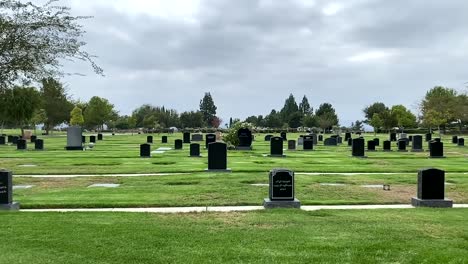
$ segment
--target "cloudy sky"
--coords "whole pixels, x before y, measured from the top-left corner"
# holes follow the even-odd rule
[[[61,0],[62,4],[70,6],[74,14],[95,16],[85,22],[87,51],[100,56],[95,61],[105,69],[105,77],[94,75],[87,64],[67,64],[66,71],[85,73],[84,77],[75,76],[64,79],[74,97],[86,100],[95,95],[108,98],[123,115],[143,104],[163,105],[181,111],[197,109],[204,92],[211,92],[220,116],[226,121],[231,117],[244,118],[250,115],[267,114],[274,108],[279,110],[290,93],[299,101],[305,94],[314,108],[324,102],[332,103],[339,115],[342,125],[348,125],[352,120],[363,119],[362,108],[376,101],[382,101],[389,105],[402,104],[416,111],[418,102],[431,87],[439,84],[464,91],[468,76],[468,0],[344,0],[340,1],[300,0]]]

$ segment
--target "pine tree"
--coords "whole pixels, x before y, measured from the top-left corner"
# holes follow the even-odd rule
[[[304,94],[302,101],[299,105],[299,111],[304,115],[310,114],[313,110],[310,105],[306,96]]]
[[[216,112],[217,108],[214,103],[214,102],[210,93],[205,93],[205,94],[203,98],[200,102],[200,112],[202,112],[204,121],[209,127],[211,124],[212,119],[216,116]]]
[[[82,111],[82,109],[76,106],[75,106],[71,112],[70,114],[71,118],[70,121],[70,125],[75,126],[80,126],[84,124],[84,119]]]

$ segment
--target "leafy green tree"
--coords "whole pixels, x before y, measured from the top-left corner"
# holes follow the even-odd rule
[[[86,109],[84,112],[85,126],[91,128],[96,128],[99,130],[103,130],[103,125],[112,120],[117,120],[116,112],[114,110],[114,105],[110,103],[107,99],[95,96],[90,99],[90,100]]]
[[[45,129],[47,134],[54,127],[62,123],[66,122],[70,120],[70,113],[74,106],[69,100],[65,89],[62,84],[58,81],[52,78],[42,79],[42,86],[40,90],[42,109],[44,109],[47,117],[45,124]]]
[[[202,112],[204,121],[206,125],[211,125],[211,120],[216,116],[216,112],[217,108],[214,103],[213,99],[210,93],[208,91],[204,96],[202,100],[200,100],[200,112]]]
[[[82,126],[84,123],[84,119],[82,111],[80,107],[75,106],[71,112],[70,114],[71,118],[70,121],[70,125],[75,126]]]
[[[17,86],[12,89],[2,91],[4,98],[3,103],[7,104],[6,105],[4,113],[8,121],[16,126],[21,128],[22,135],[24,135],[24,127],[29,124],[35,112],[40,106],[40,101],[39,92],[35,88],[29,87],[21,87]]]
[[[223,140],[230,146],[237,146],[239,145],[239,141],[238,136],[237,134],[239,129],[243,128],[247,128],[251,130],[253,129],[253,124],[245,122],[242,122],[238,121],[240,122],[235,122],[232,127],[231,126],[228,132],[223,134]]]
[[[339,122],[337,114],[336,115],[335,110],[331,104],[327,103],[322,103],[316,111],[315,116],[316,114],[318,124],[320,128],[321,128],[325,131],[330,130],[334,125],[338,125]]]
[[[382,121],[382,128],[388,131],[398,126],[398,121],[395,114],[391,112],[391,110],[387,109],[386,110],[378,114]]]
[[[36,109],[31,120],[32,125],[34,125],[34,129],[36,132],[36,126],[40,124],[45,124],[47,120],[47,118],[46,113],[44,109]]]
[[[407,128],[413,128],[417,127],[416,116],[404,106],[402,105],[393,105],[391,109],[392,114],[394,115],[397,121],[397,125],[400,129]]]
[[[306,96],[304,94],[302,101],[299,105],[299,110],[303,115],[307,115],[313,113],[313,110],[310,105]]]
[[[265,117],[265,127],[274,128],[281,128],[283,124],[280,114],[273,109],[270,113],[270,114]]]
[[[303,119],[302,121],[302,125],[305,127],[311,128],[319,126],[318,125],[318,121],[316,117],[312,114],[306,114]]]
[[[364,115],[365,113],[365,118],[364,123],[369,124],[373,116],[373,115],[377,113],[380,114],[388,109],[383,102],[377,102],[363,109]]]
[[[85,32],[78,22],[88,17],[76,17],[71,15],[69,8],[56,5],[54,0],[42,5],[36,5],[30,2],[14,0],[1,0],[0,5],[0,89],[4,89],[16,82],[38,81],[44,78],[63,75],[60,64],[65,60],[81,60],[89,62],[96,73],[102,74],[102,69],[93,62],[93,57],[81,48],[87,44],[80,39]]]
[[[362,131],[363,129],[363,122],[359,120],[356,120],[355,122],[351,124],[351,130],[354,131]]]
[[[204,126],[203,114],[199,111],[192,111],[188,112],[184,112],[180,114],[180,119],[182,129],[183,128],[200,128]]]
[[[297,104],[293,95],[291,93],[287,99],[286,99],[283,107],[280,112],[280,116],[282,121],[282,123],[289,123],[289,118],[290,120],[291,115],[299,111],[299,108]]]
[[[297,111],[289,115],[288,120],[288,126],[291,128],[297,128],[301,126],[302,122],[302,120],[304,116],[301,112]]]
[[[374,133],[375,135],[382,126],[383,128],[383,123],[384,125],[382,118],[381,118],[379,113],[374,113],[372,117],[372,118],[369,123],[374,129]]]
[[[450,122],[456,121],[457,105],[457,94],[456,90],[440,86],[436,86],[428,91],[425,96],[420,105],[420,109],[422,114],[423,125],[424,124],[430,127],[432,126],[436,126],[440,128],[441,126],[445,127]],[[439,122],[444,121],[444,124]]]

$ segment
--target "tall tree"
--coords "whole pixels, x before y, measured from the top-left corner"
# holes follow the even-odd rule
[[[180,120],[182,128],[200,128],[204,126],[203,114],[199,111],[191,111],[189,112],[184,112],[180,114]]]
[[[364,123],[369,124],[374,114],[378,113],[379,114],[380,114],[388,109],[383,102],[376,102],[372,104],[363,109],[364,115],[365,113],[365,118]]]
[[[42,104],[42,109],[44,109],[47,118],[45,124],[45,128],[47,135],[53,127],[70,120],[70,113],[73,108],[73,104],[69,100],[65,89],[62,84],[58,81],[52,78],[42,79],[42,86],[40,91]]]
[[[43,5],[36,5],[30,2],[14,0],[1,0],[0,5],[0,89],[5,88],[15,82],[21,81],[25,82],[36,81],[49,77],[61,76],[65,73],[61,69],[61,61],[66,60],[81,60],[89,62],[96,73],[102,74],[102,69],[94,63],[93,56],[82,50],[86,43],[81,40],[85,32],[78,21],[88,18],[72,16],[68,7],[58,6],[55,0],[49,1]]]
[[[330,130],[334,125],[338,125],[339,122],[337,114],[336,115],[335,110],[333,107],[330,103],[322,103],[316,111],[315,115],[317,116],[317,120],[320,127],[325,131]]]
[[[217,108],[214,103],[213,99],[210,93],[208,91],[204,96],[202,100],[200,100],[200,112],[202,112],[204,119],[204,120],[207,125],[211,125],[211,120],[216,116],[216,112]]]
[[[382,118],[381,118],[379,113],[374,113],[371,120],[370,119],[369,125],[371,125],[372,126],[374,130],[374,134],[377,134],[378,130],[383,127],[383,122]]]
[[[283,107],[280,112],[281,118],[283,122],[284,123],[288,123],[290,116],[294,113],[295,113],[299,111],[299,108],[297,104],[293,95],[291,93],[287,99],[286,99]]]
[[[451,122],[456,120],[457,104],[457,92],[453,89],[447,88],[440,86],[436,86],[428,91],[425,96],[420,105],[420,109],[422,114],[423,124],[424,124],[430,127],[433,126],[444,126]],[[444,121],[444,124],[439,122]],[[433,121],[437,120],[437,122]],[[438,116],[435,118],[433,117]]]
[[[281,119],[280,114],[273,109],[270,113],[270,114],[265,117],[265,126],[271,128],[281,128],[283,125],[283,123]]]
[[[302,101],[299,105],[299,111],[304,115],[310,114],[314,111],[313,110],[310,105],[306,96],[307,95],[304,95]]]
[[[39,92],[35,88],[29,87],[19,87],[17,86],[10,90],[6,90],[2,91],[2,95],[4,98],[3,102],[6,106],[4,113],[6,116],[8,121],[16,126],[21,128],[22,135],[24,135],[24,127],[29,124],[35,112],[39,107],[40,103]]]
[[[71,112],[70,114],[71,118],[70,121],[70,125],[75,126],[82,126],[84,123],[84,119],[82,111],[80,107],[75,106]]]
[[[107,99],[95,96],[90,99],[90,100],[86,109],[84,113],[85,125],[90,128],[96,128],[101,130],[103,129],[103,125],[112,120],[116,120],[117,118],[116,114],[114,110],[114,105],[110,103]]]
[[[391,109],[392,115],[393,113],[395,117],[397,122],[397,126],[401,129],[406,128],[413,128],[417,127],[416,116],[404,106],[402,105],[393,105]]]

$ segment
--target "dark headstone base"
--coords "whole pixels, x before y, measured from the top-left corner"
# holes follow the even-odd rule
[[[410,151],[412,152],[424,152],[424,149],[414,149],[412,150]]]
[[[230,173],[233,171],[229,168],[228,168],[224,170],[222,169],[205,169],[205,172],[214,173]]]
[[[237,150],[252,150],[252,147],[251,146],[247,147],[244,147],[238,146],[234,149]]]
[[[81,146],[68,146],[64,148],[67,150],[78,150],[83,151],[84,148]]]
[[[452,208],[453,206],[453,201],[451,200],[424,200],[414,197],[413,197],[411,201],[412,206],[417,207],[429,207],[448,208]]]
[[[408,150],[398,150],[398,152],[408,152]]]
[[[349,157],[356,158],[368,158],[368,156],[351,156]]]
[[[147,159],[147,158],[151,158],[151,156],[140,156],[140,158]]]
[[[392,152],[394,150],[383,150],[383,152]]]
[[[263,205],[265,209],[282,208],[300,208],[301,205],[299,200],[296,199],[292,200],[275,200],[273,201],[268,198],[265,198],[264,201]]]
[[[367,152],[377,152],[377,150],[367,150]]]
[[[200,158],[203,156],[200,155],[196,156],[192,156],[190,155],[187,157],[196,158]]]
[[[16,202],[14,202],[10,204],[0,204],[0,211],[18,211],[20,208],[20,203]]]
[[[285,155],[268,155],[268,157],[274,157],[283,158],[287,156]]]
[[[434,159],[443,158],[447,158],[444,156],[431,156],[429,158]]]

